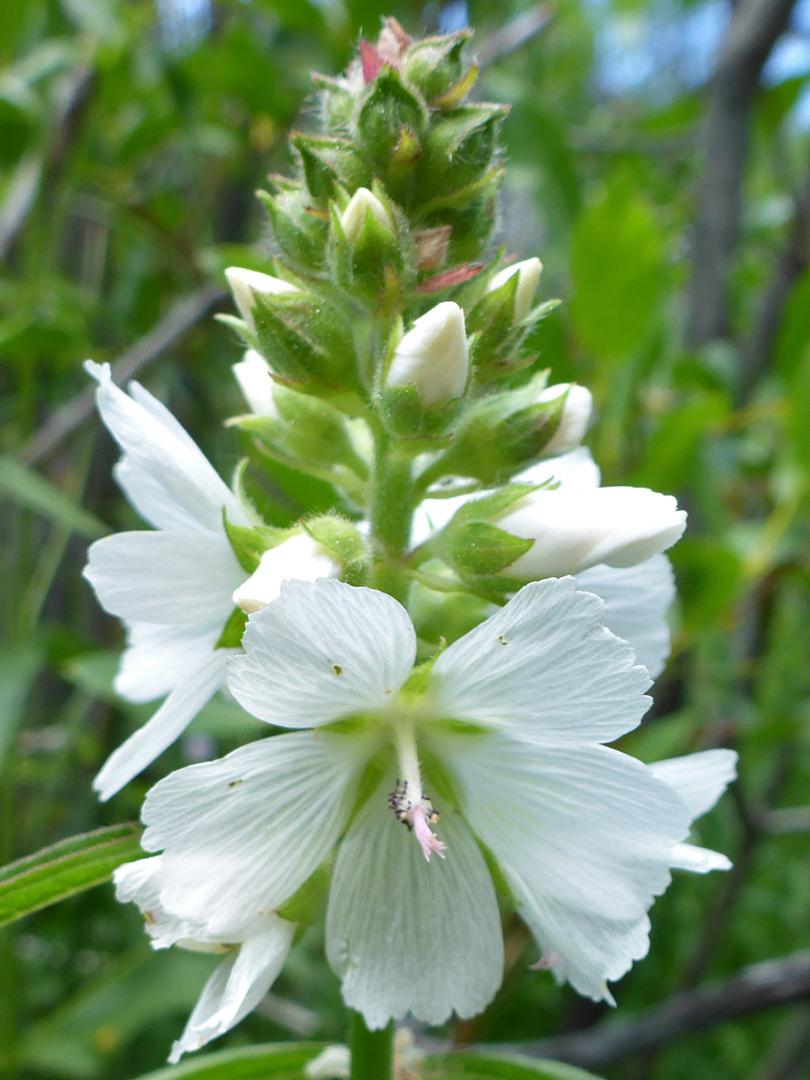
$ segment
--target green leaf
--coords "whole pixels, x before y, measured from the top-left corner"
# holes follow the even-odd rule
[[[4,493],[22,505],[50,520],[55,524],[71,530],[88,539],[95,539],[109,532],[109,528],[93,515],[76,504],[73,499],[32,469],[4,455],[0,460],[0,494]]]
[[[489,523],[481,521],[474,521],[447,529],[445,551],[459,573],[478,576],[495,574],[511,565],[531,548],[534,541],[518,537]]]
[[[443,1080],[454,1080],[458,1077],[474,1078],[478,1080],[599,1080],[596,1075],[563,1063],[531,1059],[518,1055],[465,1052],[451,1055],[441,1059],[433,1059],[433,1063],[441,1070],[439,1074]]]
[[[0,870],[0,927],[108,880],[120,864],[143,856],[139,843],[141,828],[136,822],[108,827],[67,839],[8,865]]]
[[[313,1043],[296,1043],[292,1044],[268,1044],[231,1051],[213,1053],[187,1063],[159,1070],[142,1076],[139,1080],[268,1080],[272,1078],[300,1080],[303,1067],[323,1051],[325,1044]]]

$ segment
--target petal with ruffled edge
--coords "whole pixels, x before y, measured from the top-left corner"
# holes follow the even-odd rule
[[[247,524],[247,517],[238,500],[222,480],[190,437],[184,432],[178,433],[179,424],[172,417],[167,422],[167,411],[141,387],[133,386],[135,396],[129,396],[113,383],[109,366],[96,364],[89,361],[85,364],[86,371],[99,383],[96,400],[103,421],[129,460],[130,476],[134,468],[146,474],[162,488],[168,497],[200,528],[210,532],[221,533],[223,508],[234,523]]]
[[[146,724],[130,736],[107,760],[92,783],[102,802],[108,800],[149,765],[178,738],[223,683],[228,659],[233,650],[215,650],[211,644],[206,654],[199,659],[195,667],[182,673],[171,692]]]
[[[416,650],[415,630],[407,612],[395,599],[379,591],[324,579],[313,582],[286,581],[278,598],[250,617],[241,643],[246,653],[230,662],[227,685],[239,703],[260,720],[290,728],[319,726],[348,715],[383,709],[412,671]]]
[[[344,1002],[361,1012],[369,1029],[383,1028],[390,1019],[400,1020],[409,1012],[426,1023],[441,1024],[455,1011],[462,1018],[477,1014],[489,1003],[501,983],[503,966],[503,941],[497,905],[490,874],[474,840],[456,812],[445,806],[437,830],[447,844],[448,857],[427,863],[414,839],[388,808],[386,794],[395,781],[393,777],[367,802],[341,846],[330,894],[325,930],[328,961],[341,979]]]
[[[221,632],[221,624],[200,630],[198,626],[179,626],[136,622],[127,624],[127,644],[122,654],[119,669],[113,684],[115,692],[128,701],[139,703],[148,702],[165,696],[184,678],[190,669],[198,667],[203,658],[208,657]]]
[[[88,563],[83,572],[106,611],[129,621],[204,626],[223,625],[233,608],[233,593],[246,577],[225,538],[206,534],[181,534],[162,531],[134,531],[115,534],[94,542],[88,550]]]
[[[176,771],[153,787],[146,796],[141,817],[147,826],[141,845],[149,852],[163,851],[159,877],[161,908],[175,917],[207,927],[207,933],[223,940],[241,940],[257,921],[287,901],[328,855],[345,826],[355,795],[355,779],[365,758],[375,748],[358,739],[321,732],[297,732],[263,739],[238,749],[221,760],[194,765]]]
[[[503,609],[454,643],[435,661],[430,683],[439,715],[510,729],[527,738],[570,741],[609,741],[636,727],[651,702],[643,693],[650,683],[646,670],[636,665],[633,649],[603,626],[605,605],[597,597],[577,590],[574,578],[550,579],[525,586]]]
[[[292,923],[277,917],[267,919],[267,928],[245,941],[238,950],[221,962],[207,982],[180,1039],[174,1043],[169,1058],[170,1064],[176,1064],[185,1052],[196,1050],[232,1028],[259,1004],[279,974],[290,950],[295,928]]]
[[[604,621],[609,630],[632,645],[638,662],[646,667],[651,677],[656,678],[663,669],[670,651],[670,634],[667,618],[667,613],[675,597],[675,584],[671,564],[665,555],[659,554],[630,568],[617,568],[601,564],[577,574],[575,578],[578,589],[594,593],[606,602]]]
[[[693,821],[712,808],[736,776],[737,753],[729,749],[717,748],[657,762],[650,765],[652,772],[676,791],[686,805]],[[717,870],[729,870],[732,865],[731,861],[721,853],[691,844],[679,844],[673,849],[671,867],[702,874]]]
[[[497,858],[517,899],[521,915],[544,950],[547,966],[584,996],[612,1001],[606,981],[618,979],[647,951],[649,924],[646,914],[655,897],[667,888],[672,848],[686,836],[690,819],[683,801],[645,765],[626,755],[601,745],[543,746],[497,734],[442,736],[435,748],[458,781],[461,809],[466,821]]]

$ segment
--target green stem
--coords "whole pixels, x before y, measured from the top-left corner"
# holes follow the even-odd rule
[[[375,432],[376,449],[371,504],[371,536],[378,559],[371,582],[374,587],[395,597],[404,603],[408,596],[409,580],[403,565],[409,542],[413,509],[412,461],[405,455],[400,453],[397,443],[391,440],[384,430],[378,428]]]
[[[373,1032],[368,1030],[361,1014],[352,1012],[350,1039],[351,1063],[350,1080],[391,1080],[393,1065],[393,1045],[394,1025],[391,1021],[386,1028]]]

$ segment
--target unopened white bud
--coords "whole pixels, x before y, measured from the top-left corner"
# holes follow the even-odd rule
[[[567,393],[561,417],[553,435],[542,451],[546,455],[559,455],[569,452],[580,445],[589,425],[593,407],[593,396],[587,388],[578,384],[556,384],[545,389],[538,397],[538,403],[554,401],[562,395]]]
[[[486,291],[491,292],[501,287],[515,274],[519,275],[515,300],[514,321],[519,322],[526,317],[530,310],[538,287],[543,265],[538,258],[534,257],[504,268],[493,276]]]
[[[388,210],[378,197],[373,194],[368,188],[362,187],[355,192],[346,208],[340,216],[341,225],[351,244],[356,242],[362,230],[367,211],[370,211],[375,220],[382,226],[393,233],[395,228],[394,223]]]
[[[274,385],[270,367],[261,355],[255,350],[250,349],[245,352],[242,360],[232,366],[232,370],[244,398],[251,412],[260,416],[278,417],[278,412],[273,393]]]
[[[532,547],[503,572],[509,576],[527,581],[573,574],[601,563],[617,567],[626,567],[635,565],[668,548],[678,540],[685,529],[686,513],[678,508],[674,497],[635,487],[610,487],[580,490],[561,487],[553,490],[538,490],[524,497],[496,522],[498,527],[516,536],[534,541]]]
[[[469,364],[468,348],[463,310],[455,302],[442,302],[417,319],[396,348],[386,379],[386,386],[415,385],[422,408],[430,408],[462,395],[467,383]]]
[[[229,267],[225,272],[236,305],[242,317],[254,332],[256,328],[253,314],[254,298],[253,294],[258,293],[266,296],[290,292],[300,291],[294,284],[261,272],[237,267]]]
[[[259,610],[279,596],[283,581],[291,579],[310,581],[339,576],[342,568],[340,563],[322,546],[303,531],[264,553],[257,569],[233,594],[234,603],[248,614]]]

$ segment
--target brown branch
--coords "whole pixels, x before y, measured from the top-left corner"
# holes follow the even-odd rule
[[[740,213],[742,181],[747,157],[751,111],[757,92],[762,68],[773,46],[786,27],[794,0],[738,0],[722,48],[716,72],[709,89],[708,106],[702,141],[703,168],[699,192],[699,208],[693,242],[693,276],[691,284],[689,337],[692,345],[697,346],[728,334],[727,284],[732,257],[736,246]]]
[[[746,968],[732,978],[679,994],[632,1020],[621,1023],[611,1020],[584,1031],[539,1042],[493,1046],[488,1044],[487,1050],[503,1049],[563,1061],[587,1068],[594,1068],[637,1053],[655,1049],[674,1040],[762,1010],[810,999],[810,949],[781,959],[765,961]]]
[[[116,382],[124,382],[157,358],[205,317],[213,307],[223,302],[228,294],[216,285],[209,284],[176,302],[162,320],[117,359],[112,366],[113,376]],[[54,413],[24,445],[19,454],[19,461],[30,464],[48,455],[62,443],[92,412],[94,404],[94,389],[89,384],[86,389]]]
[[[545,30],[552,21],[552,11],[546,4],[538,3],[510,20],[494,33],[489,36],[478,51],[478,59],[482,68],[511,53]]]

